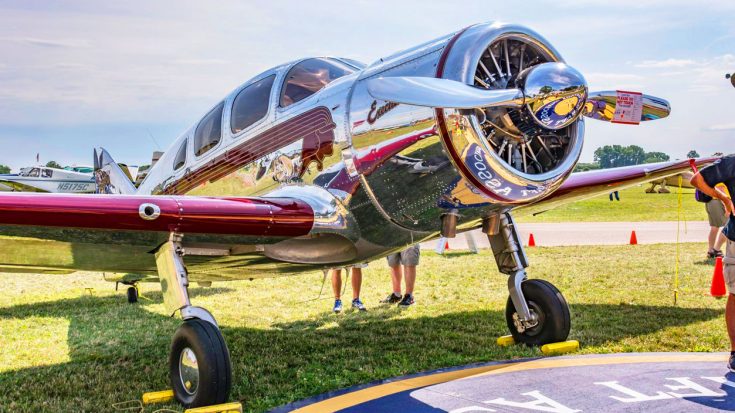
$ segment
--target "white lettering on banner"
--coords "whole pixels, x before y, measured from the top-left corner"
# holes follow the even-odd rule
[[[630,403],[648,401],[670,399],[674,397],[664,392],[657,392],[657,394],[653,396],[649,396],[636,391],[621,385],[616,381],[610,381],[606,382],[596,382],[593,384],[605,386],[630,396],[629,398],[614,396],[608,396],[614,399],[626,403]]]
[[[484,412],[493,412],[497,411],[492,409],[476,406],[473,406],[469,407],[465,407],[452,410],[448,413],[465,413]]]
[[[682,384],[681,386],[675,385],[664,385],[671,390],[679,390],[688,389],[695,390],[697,393],[688,393],[682,394],[680,393],[668,392],[670,395],[681,398],[690,397],[713,397],[724,396],[727,394],[713,391],[702,386],[694,382],[689,377],[680,377],[676,378],[666,378],[666,380],[670,380],[678,382]]]
[[[640,123],[642,115],[642,93],[637,92],[616,91],[616,102],[615,111],[610,123],[636,124],[636,125]]]
[[[483,402],[485,403],[503,405],[537,411],[560,413],[573,413],[581,411],[572,409],[571,409],[543,395],[538,391],[530,391],[532,392],[522,393],[522,395],[534,398],[536,400],[525,402],[516,402],[507,400],[503,398],[499,398]]]

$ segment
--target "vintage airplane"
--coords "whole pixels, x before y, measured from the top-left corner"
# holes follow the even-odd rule
[[[507,324],[517,342],[535,345],[565,340],[570,332],[570,310],[560,291],[547,281],[526,278],[528,264],[511,211],[532,212],[687,171],[687,161],[653,164],[571,174],[582,150],[585,117],[630,124],[666,117],[671,109],[665,100],[629,92],[589,92],[586,81],[544,38],[524,26],[490,23],[475,25],[366,65],[346,58],[309,58],[278,66],[252,78],[221,101],[171,145],[137,188],[103,148],[95,152],[96,176],[101,195],[0,194],[0,235],[0,262],[0,270],[50,272],[81,270],[104,271],[110,280],[131,284],[148,279],[160,281],[167,311],[184,319],[173,338],[169,361],[171,383],[177,399],[186,406],[213,404],[227,400],[231,381],[230,354],[212,314],[191,304],[187,289],[190,283],[282,276],[373,261],[415,243],[479,227],[488,235],[499,271],[508,275]]]
[[[91,167],[77,167],[55,168],[44,166],[29,167],[22,168],[18,174],[0,174],[0,190],[5,191],[40,192],[65,193],[93,193],[97,190],[95,180],[92,174],[93,170]]]

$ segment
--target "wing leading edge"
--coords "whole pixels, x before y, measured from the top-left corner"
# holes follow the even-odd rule
[[[515,209],[522,214],[532,213],[537,214],[555,208],[562,205],[601,195],[651,181],[676,175],[691,170],[689,159],[681,161],[664,162],[574,173],[568,178],[558,190],[548,197],[534,204],[521,206]],[[712,163],[716,158],[701,158],[694,161],[698,167]]]

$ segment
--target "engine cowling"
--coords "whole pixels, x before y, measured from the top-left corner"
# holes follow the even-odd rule
[[[587,94],[586,82],[580,73],[566,65],[561,56],[542,36],[523,26],[500,24],[483,24],[469,27],[449,41],[438,63],[436,76],[487,89],[523,89],[525,102],[521,107],[491,107],[483,110],[435,109],[441,135],[450,157],[464,178],[485,195],[501,203],[516,204],[536,201],[555,191],[572,171],[581,153],[584,133],[584,120],[580,117]]]

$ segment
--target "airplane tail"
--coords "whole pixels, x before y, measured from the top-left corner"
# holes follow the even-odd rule
[[[135,194],[136,188],[126,167],[124,169],[114,161],[110,154],[102,147],[94,149],[94,172],[97,189],[96,193],[107,194]]]

